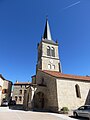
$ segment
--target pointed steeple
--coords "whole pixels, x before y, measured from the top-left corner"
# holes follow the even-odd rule
[[[52,40],[50,29],[48,19],[46,17],[46,23],[44,33],[43,38],[48,40]]]

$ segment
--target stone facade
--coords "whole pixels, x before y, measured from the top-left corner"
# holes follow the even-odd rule
[[[39,57],[38,60],[37,67],[40,69],[45,70],[49,70],[60,71],[60,62],[58,52],[58,44],[56,43],[49,43],[45,41],[42,40],[38,47],[38,51],[40,51],[38,53],[42,52],[40,53],[43,55],[40,56],[39,54],[40,59]],[[55,51],[55,56],[47,56],[47,50],[49,46],[51,50],[53,48]],[[51,67],[50,69],[48,66],[49,64]]]
[[[2,89],[4,80],[0,75],[0,104],[1,106],[2,98]]]
[[[34,107],[34,102],[33,97],[34,99],[34,94],[36,90],[37,89],[35,84],[32,85],[31,83],[31,85],[27,87],[27,90],[24,95],[24,99],[23,106],[24,110],[32,110]]]
[[[2,90],[2,99],[6,99],[8,102],[9,103],[11,98],[11,94],[12,86],[12,82],[7,80],[4,80]]]
[[[38,71],[37,74],[36,79],[36,83],[38,86],[37,87],[37,91],[36,89],[35,95],[39,93],[39,92],[43,93],[44,97],[43,95],[44,98],[43,109],[54,111],[57,111],[58,106],[57,95],[56,82],[55,78],[49,75],[47,75],[44,73],[40,71]],[[38,100],[36,100],[38,105],[39,104],[40,104]]]
[[[12,82],[8,80],[6,80],[1,74],[0,77],[0,105],[1,105],[4,99],[8,101],[8,104],[11,98],[11,94],[12,86]]]
[[[29,97],[31,95],[29,89],[29,87],[27,87],[27,89],[25,93],[24,94],[23,106],[24,110],[27,110],[28,109]]]
[[[67,75],[67,77],[66,76],[65,78],[66,74],[63,74],[63,79],[62,77],[62,73],[56,72],[55,71],[51,74],[47,71],[43,71],[39,70],[37,73],[36,79],[37,89],[35,93],[35,95],[40,92],[42,92],[44,95],[44,105],[43,109],[51,110],[52,111],[56,112],[60,111],[62,107],[67,107],[71,110],[72,110],[82,105],[89,104],[90,104],[90,77],[85,77],[72,75]],[[76,85],[80,86],[79,87],[80,96],[81,97],[77,96]],[[60,74],[60,77],[57,77],[53,75],[56,74]],[[37,104],[40,104],[38,100],[37,99]],[[68,76],[72,77],[70,79]],[[43,79],[43,84],[42,82]]]
[[[15,100],[16,102],[16,104],[23,104],[24,96],[25,91],[26,93],[26,88],[32,83],[29,82],[18,82],[14,83],[13,89],[12,100]]]
[[[48,64],[52,65],[51,66],[51,70],[60,71],[59,70],[59,61],[58,48],[58,44],[53,44],[55,45],[51,44],[45,43],[42,42],[43,51],[42,54],[42,70],[50,70],[48,67]],[[55,50],[55,57],[51,56],[47,57],[47,49],[48,45],[51,49],[53,47]],[[52,67],[55,66],[55,68]]]
[[[90,81],[82,80],[68,79],[69,78],[65,79],[59,79],[55,80],[57,81],[57,91],[58,105],[59,109],[61,109],[61,108],[66,106],[67,107],[70,109],[74,109],[82,105],[86,104],[90,104],[90,96],[88,96],[90,88]],[[76,93],[76,89],[75,86],[78,85],[80,87],[80,91],[81,97],[77,97]]]

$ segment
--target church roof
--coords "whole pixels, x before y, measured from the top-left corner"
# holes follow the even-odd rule
[[[18,82],[14,83],[14,85],[29,85],[33,83],[30,82]]]
[[[44,39],[42,39],[43,42],[55,45],[58,45],[58,43],[56,43],[52,40]]]
[[[90,81],[90,76],[81,76],[68,74],[64,74],[59,72],[54,71],[42,70],[42,72],[43,72],[54,77],[59,78],[69,79],[80,80],[84,80],[87,81],[85,80]],[[41,71],[41,70],[40,69],[40,71]]]
[[[46,23],[44,33],[43,38],[48,40],[52,40],[50,29],[48,19],[46,19]]]
[[[52,40],[52,38],[50,28],[49,23],[47,18],[46,21],[44,33],[42,40],[43,42],[51,44],[58,45],[58,43]]]

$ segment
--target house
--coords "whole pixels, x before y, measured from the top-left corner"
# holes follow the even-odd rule
[[[32,76],[32,86],[30,86],[27,88],[26,97],[25,96],[26,100],[23,102],[27,102],[26,109],[48,110],[55,112],[59,112],[60,111],[62,107],[67,107],[71,110],[76,108],[82,105],[86,104],[90,104],[90,77],[88,76],[80,76],[68,74],[64,74],[62,71],[61,66],[61,62],[59,56],[58,46],[58,42],[53,40],[51,34],[48,20],[46,18],[46,23],[43,37],[38,45],[38,58],[36,68],[36,75]]]
[[[24,97],[25,91],[26,93],[26,88],[32,83],[30,82],[20,82],[16,81],[16,83],[14,83],[12,96],[12,100],[15,100],[16,102],[16,104],[23,104]]]
[[[4,80],[4,79],[0,73],[0,106],[2,102],[2,88]]]
[[[8,80],[7,80],[0,74],[0,106],[2,104],[3,100],[7,100],[9,104],[10,98],[11,100],[11,96],[12,82]]]

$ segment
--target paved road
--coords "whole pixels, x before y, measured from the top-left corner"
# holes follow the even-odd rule
[[[14,110],[10,109],[7,107],[0,107],[0,120],[76,120],[76,119],[68,117],[64,115],[52,113],[40,112],[26,111],[18,110]]]

